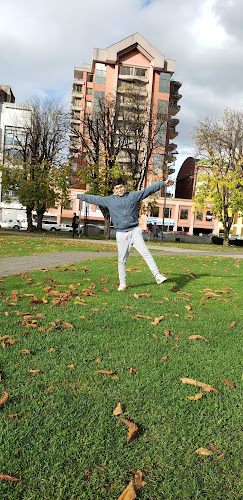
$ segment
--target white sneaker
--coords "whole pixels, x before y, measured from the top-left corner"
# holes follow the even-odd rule
[[[167,280],[167,279],[163,274],[162,276],[159,272],[155,277],[157,284],[160,284]]]
[[[126,285],[124,284],[120,284],[119,289],[118,287],[118,291],[124,291],[126,289]]]

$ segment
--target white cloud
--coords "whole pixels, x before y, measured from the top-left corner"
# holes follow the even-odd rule
[[[167,58],[176,60],[176,70],[173,78],[182,82],[179,119],[177,143],[179,152],[177,166],[183,162],[186,154],[192,154],[193,146],[191,132],[199,119],[210,113],[214,116],[220,116],[226,106],[234,107],[242,103],[243,92],[242,83],[243,77],[242,63],[243,15],[242,0],[172,0],[122,0],[90,0],[86,1],[74,0],[36,0],[9,0],[1,11],[0,57],[1,83],[10,85],[16,97],[16,102],[23,103],[36,93],[58,96],[68,103],[73,79],[73,67],[91,62],[93,48],[104,48],[117,42],[138,31]]]

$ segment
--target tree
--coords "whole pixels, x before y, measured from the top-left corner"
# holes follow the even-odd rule
[[[129,186],[136,190],[143,187],[144,181],[150,167],[152,153],[161,146],[158,139],[162,130],[167,126],[168,115],[162,117],[158,120],[142,94],[138,90],[125,89],[124,92],[96,98],[93,103],[93,115],[87,114],[81,122],[81,130],[72,127],[72,131],[79,140],[79,144],[76,145],[76,152],[81,152],[82,162],[79,174],[80,181],[89,185],[89,193],[107,196],[112,194],[112,178],[121,176],[125,179]],[[109,239],[110,216],[107,208],[100,207],[105,220],[104,235]],[[121,166],[125,159],[125,167]]]
[[[225,109],[222,118],[218,120],[210,118],[206,118],[196,127],[194,135],[196,143],[198,175],[195,198],[195,206],[200,210],[204,209],[210,201],[211,209],[214,216],[220,220],[223,226],[224,234],[224,245],[229,245],[229,234],[236,211],[243,211],[243,183],[242,179],[243,169],[243,157],[242,153],[243,137],[243,112],[229,109]]]
[[[7,193],[11,189],[17,190],[20,203],[26,207],[28,223],[28,230],[32,230],[32,211],[36,209],[38,220],[37,229],[41,229],[43,216],[46,210],[57,203],[62,203],[68,199],[68,194],[70,167],[67,158],[67,153],[69,118],[61,103],[49,98],[42,98],[34,97],[28,104],[31,110],[30,116],[29,120],[21,123],[21,127],[24,132],[19,140],[16,128],[16,135],[18,151],[18,160],[13,161],[13,158],[5,158],[4,164],[1,166],[2,176],[2,184],[3,190]]]

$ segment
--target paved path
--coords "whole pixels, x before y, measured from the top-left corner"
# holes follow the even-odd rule
[[[80,252],[65,252],[53,253],[15,257],[8,257],[0,260],[0,277],[2,277],[10,275],[38,269],[45,269],[67,264],[88,259],[92,259],[106,257],[113,257],[117,256],[117,252]],[[213,256],[229,258],[243,258],[243,252],[235,253],[228,253],[188,249],[169,247],[160,247],[153,245],[149,245],[150,250],[153,250],[153,255],[161,256],[165,253],[172,255],[198,255]],[[84,240],[87,242],[89,241],[93,243],[112,245],[114,245],[114,241],[88,240]]]

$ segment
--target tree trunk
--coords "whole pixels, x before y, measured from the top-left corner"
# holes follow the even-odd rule
[[[224,229],[224,238],[223,245],[225,246],[229,246],[229,229],[225,224]]]
[[[111,221],[109,212],[108,208],[104,207],[99,207],[104,217],[104,238],[106,239],[110,239],[110,221]]]
[[[42,230],[42,224],[43,216],[46,210],[46,205],[45,205],[40,208],[42,209],[38,209],[37,212],[37,230]]]
[[[30,232],[33,231],[32,218],[32,211],[34,207],[26,207],[27,222],[28,224],[27,230]]]

